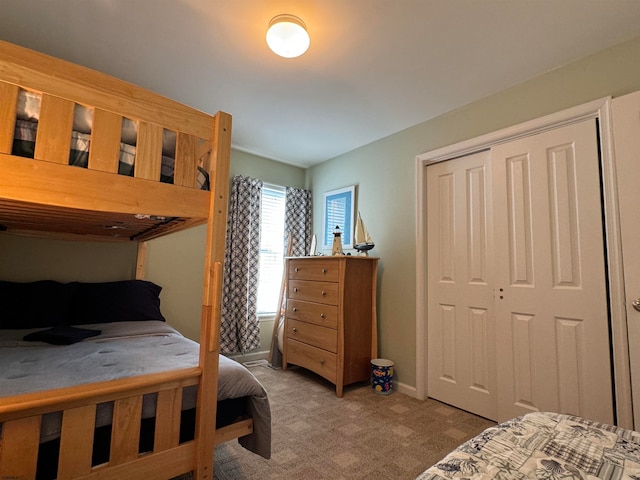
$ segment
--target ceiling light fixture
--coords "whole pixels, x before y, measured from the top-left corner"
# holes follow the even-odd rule
[[[266,36],[266,40],[269,47],[273,52],[280,56],[287,58],[294,58],[299,56],[306,52],[310,44],[310,38],[303,21],[297,17],[287,14],[278,15],[271,19]]]

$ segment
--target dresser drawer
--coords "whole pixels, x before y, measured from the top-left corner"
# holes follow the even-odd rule
[[[299,280],[290,280],[288,284],[287,293],[287,298],[293,300],[298,300],[314,302],[330,305],[338,305],[339,293],[339,283],[333,283]]]
[[[337,330],[311,324],[287,318],[286,327],[286,337],[335,353],[337,353]]]
[[[336,329],[338,322],[338,307],[334,305],[328,305],[320,303],[301,301],[289,299],[286,306],[287,312],[286,311],[287,318],[291,318],[330,328]]]
[[[312,371],[322,376],[333,383],[337,382],[337,358],[336,354],[287,338],[287,355],[286,362],[295,364]]]
[[[333,261],[329,259],[319,259],[315,258],[301,259],[296,258],[288,261],[288,278],[296,280],[310,280],[314,281],[339,282],[339,262]]]

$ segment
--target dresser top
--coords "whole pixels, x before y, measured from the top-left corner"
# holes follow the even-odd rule
[[[361,260],[379,260],[379,258],[370,256],[348,255],[337,255],[333,256],[329,255],[320,255],[316,256],[303,256],[289,257],[285,257],[286,260],[295,259],[316,260],[338,259]]]

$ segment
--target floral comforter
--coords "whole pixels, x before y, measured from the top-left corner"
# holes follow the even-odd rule
[[[490,428],[460,446],[443,459],[418,476],[416,480],[465,479],[585,479],[640,480],[640,433],[604,424],[595,423],[579,417],[550,413],[535,412],[506,422]]]

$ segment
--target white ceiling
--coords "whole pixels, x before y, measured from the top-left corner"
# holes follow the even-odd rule
[[[233,115],[233,146],[241,150],[303,167],[313,165],[504,89],[595,52],[640,35],[640,0],[100,0],[0,0],[0,38],[114,75],[210,113],[223,109]],[[297,15],[306,23],[312,42],[306,54],[295,60],[275,56],[263,41],[269,20],[282,12]]]

